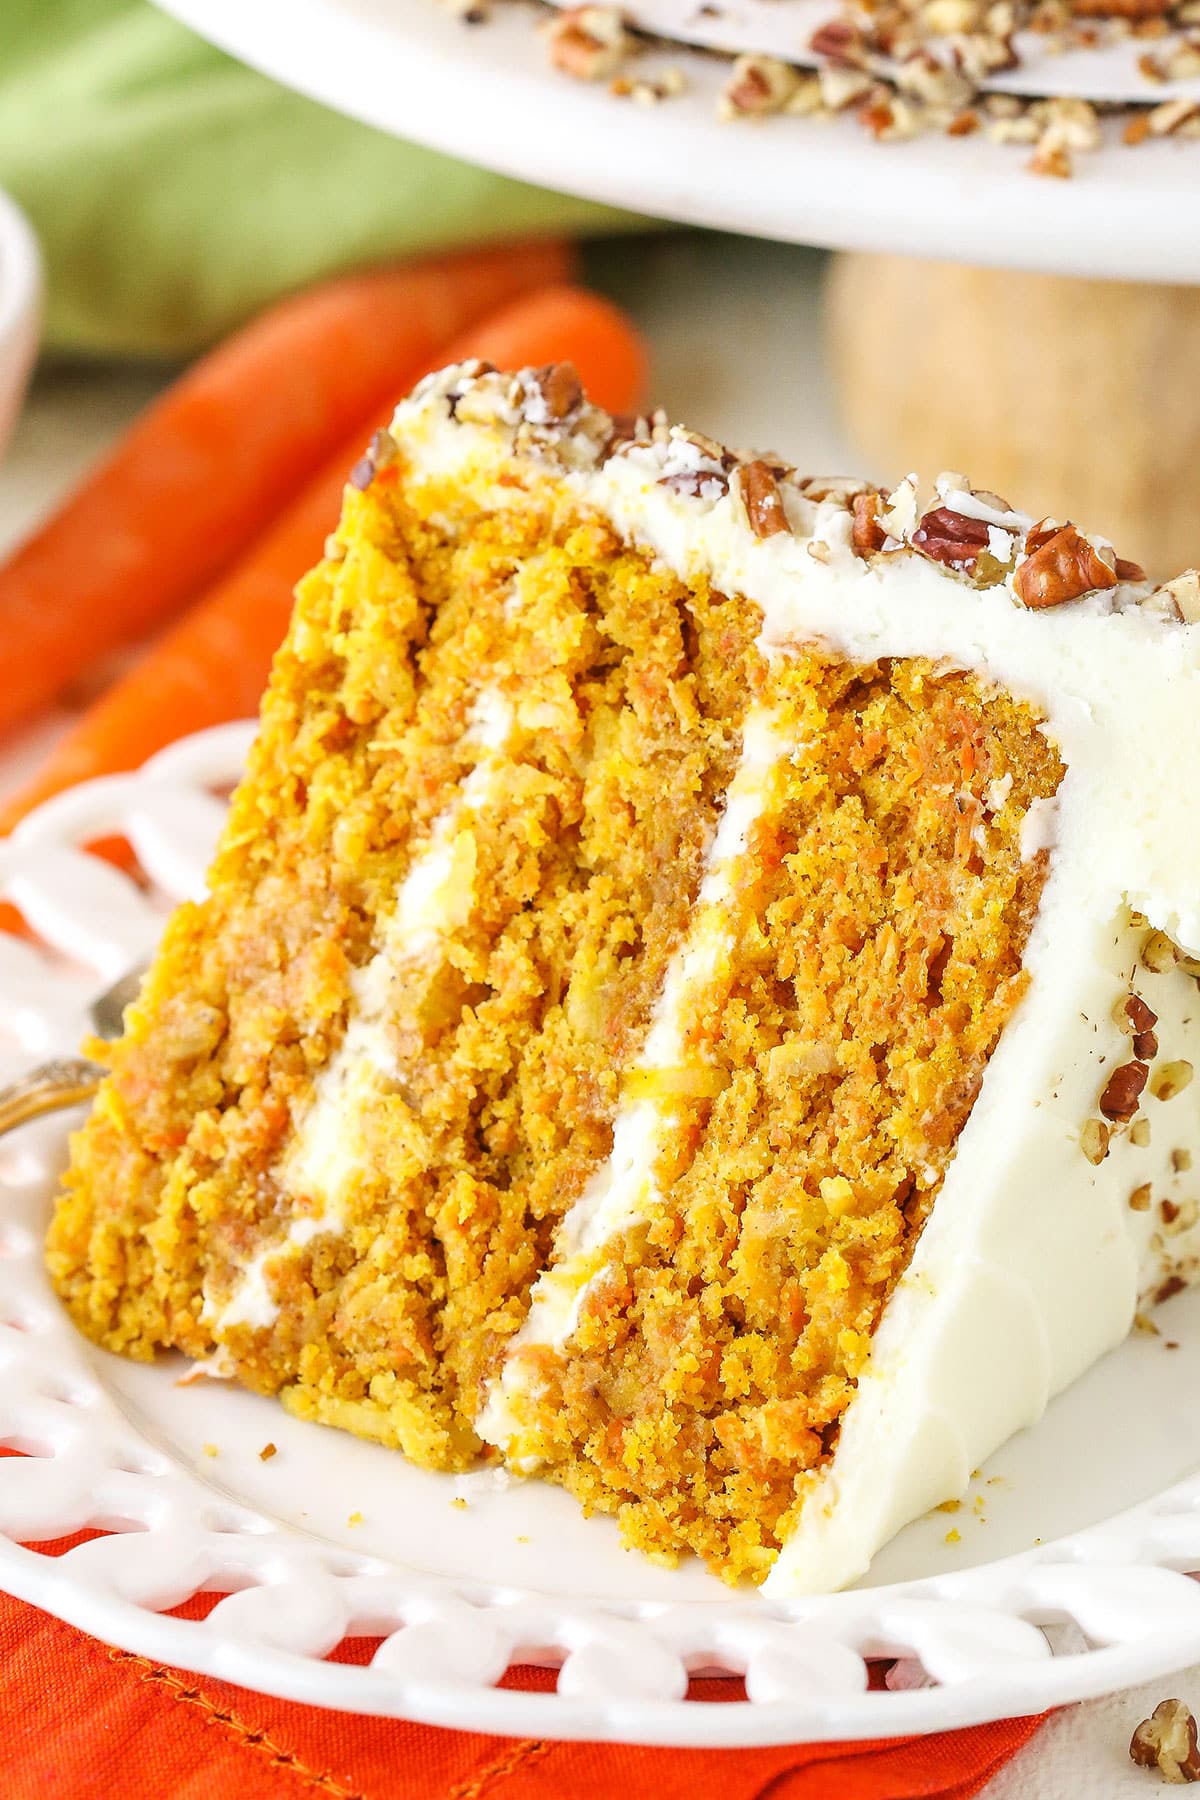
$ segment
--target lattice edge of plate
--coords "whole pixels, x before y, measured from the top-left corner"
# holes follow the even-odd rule
[[[922,1581],[814,1598],[774,1611],[754,1596],[744,1607],[576,1602],[494,1583],[453,1582],[300,1536],[214,1491],[138,1433],[104,1390],[46,1280],[39,1253],[47,1199],[61,1155],[62,1126],[48,1121],[0,1146],[0,1445],[17,1453],[0,1459],[0,1586],[127,1650],[306,1703],[487,1731],[712,1746],[923,1732],[1046,1707],[1149,1678],[1200,1657],[1200,1559],[1200,1475],[1102,1524],[1015,1557]],[[169,903],[198,894],[224,808],[215,794],[237,778],[253,728],[236,724],[181,741],[137,773],[88,783],[44,805],[0,847],[0,895],[19,906],[37,941],[0,936],[0,1029],[25,1060],[74,1047],[93,995],[153,948]],[[746,1702],[687,1701],[689,1678],[702,1671],[744,1676]],[[533,1694],[496,1686],[509,1667],[531,1661],[559,1668],[555,1690]],[[141,883],[81,847],[108,834],[127,837],[144,873]],[[381,1640],[365,1665],[325,1661],[338,1645],[354,1637]],[[206,1592],[223,1595],[202,1620],[173,1617],[170,1610]],[[83,1532],[101,1533],[57,1556],[27,1547]],[[868,1665],[881,1658],[894,1663],[892,1687],[871,1690]]]

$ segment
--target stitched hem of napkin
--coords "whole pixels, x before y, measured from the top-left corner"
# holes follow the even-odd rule
[[[172,1702],[195,1706],[211,1724],[221,1729],[241,1747],[266,1760],[278,1771],[298,1778],[306,1787],[331,1796],[333,1800],[368,1800],[361,1790],[345,1786],[328,1771],[318,1773],[303,1763],[296,1753],[281,1746],[264,1731],[257,1730],[229,1709],[220,1706],[196,1684],[184,1681],[167,1669],[131,1652],[109,1648],[106,1653],[110,1660],[131,1667],[141,1681],[153,1684]]]

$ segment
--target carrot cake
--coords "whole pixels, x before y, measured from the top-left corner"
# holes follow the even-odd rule
[[[1200,1092],[1200,832],[1191,780],[1200,758],[1200,591],[1195,574],[1155,590],[1099,536],[1022,514],[950,473],[932,491],[803,478],[775,457],[738,454],[656,416],[621,425],[587,403],[568,365],[506,376],[472,363],[422,382],[351,474],[340,525],[299,596],[204,900],[175,913],[74,1152],[48,1240],[52,1278],[83,1331],[137,1358],[174,1346],[313,1419],[378,1439],[431,1469],[458,1470],[485,1456],[559,1482],[655,1557],[690,1552],[779,1596],[852,1581],[901,1524],[964,1489],[970,1471],[1130,1328],[1137,1306],[1191,1278]]]

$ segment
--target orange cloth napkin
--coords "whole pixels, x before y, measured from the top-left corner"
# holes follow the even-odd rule
[[[4,1703],[0,1740],[0,1792],[6,1800],[324,1800],[634,1800],[699,1800],[712,1793],[724,1800],[969,1800],[1036,1731],[1041,1719],[1023,1719],[925,1738],[712,1752],[503,1738],[328,1711],[271,1698],[159,1665],[103,1644],[20,1602],[0,1596],[0,1674]],[[505,1685],[544,1691],[554,1680],[546,1670],[511,1671]],[[703,1682],[705,1699],[738,1699],[740,1683]],[[338,1656],[366,1661],[375,1646],[354,1643]]]

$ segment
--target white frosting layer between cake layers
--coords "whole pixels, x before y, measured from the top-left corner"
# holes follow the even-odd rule
[[[1128,923],[1131,907],[1193,955],[1200,953],[1200,631],[1103,594],[1035,614],[1014,600],[1011,580],[981,590],[908,552],[864,561],[850,550],[850,515],[834,501],[816,505],[784,486],[791,532],[759,539],[735,496],[690,498],[663,485],[663,447],[635,448],[601,462],[566,445],[557,462],[528,461],[530,476],[558,479],[683,578],[707,576],[719,590],[747,595],[763,609],[762,648],[772,657],[814,640],[857,661],[918,656],[977,673],[1039,709],[1068,769],[1054,806],[1027,821],[1029,854],[1052,841],[1050,871],[1024,961],[1031,983],[1000,1042],[908,1270],[886,1309],[833,1458],[809,1491],[798,1525],[764,1587],[773,1600],[840,1586],[863,1574],[876,1550],[907,1520],[964,1489],[971,1470],[1129,1330],[1140,1290],[1156,1286],[1168,1266],[1192,1275],[1200,1248],[1194,1232],[1164,1243],[1154,1213],[1130,1209],[1128,1193],[1149,1181],[1158,1200],[1186,1197],[1188,1176],[1173,1173],[1171,1151],[1200,1152],[1200,1082],[1170,1101],[1145,1099],[1149,1146],[1121,1134],[1099,1167],[1084,1156],[1079,1136],[1111,1071],[1131,1055],[1113,1009],[1132,981],[1159,1015],[1160,1059],[1200,1060],[1200,988],[1178,968],[1154,975],[1137,963],[1146,928]],[[442,382],[398,408],[393,430],[416,476],[458,476],[482,506],[510,504],[513,490],[496,485],[497,460],[513,454],[516,419],[473,398],[472,425],[450,420]],[[564,1342],[575,1309],[542,1303],[540,1283],[533,1312],[482,1422],[501,1444],[524,1344]],[[563,1245],[597,1229],[586,1214],[563,1221]],[[997,534],[1028,524],[1012,514],[993,517]],[[536,1446],[520,1445],[525,1464],[536,1463]]]
[[[603,1271],[602,1248],[629,1225],[647,1217],[662,1196],[654,1173],[676,1116],[667,1085],[661,1093],[636,1094],[621,1105],[614,1121],[612,1152],[563,1219],[557,1240],[555,1264],[538,1278],[527,1318],[512,1343],[509,1359],[475,1424],[484,1441],[504,1446],[510,1464],[520,1472],[533,1472],[539,1461],[535,1445],[524,1453],[511,1401],[525,1383],[519,1353],[523,1345],[562,1344],[572,1334],[588,1287]],[[703,1065],[688,1070],[687,1036],[693,997],[710,989],[738,939],[731,922],[737,903],[737,878],[750,830],[770,804],[773,773],[794,747],[780,733],[768,707],[752,709],[745,724],[740,762],[727,794],[724,813],[708,848],[707,864],[689,931],[670,964],[638,1062],[638,1072],[651,1078],[704,1075]]]
[[[364,1167],[363,1124],[384,1083],[403,1075],[388,1029],[393,984],[400,979],[432,981],[441,967],[443,939],[466,917],[474,903],[474,851],[470,822],[498,799],[502,758],[513,729],[512,706],[496,688],[485,685],[476,694],[461,747],[480,758],[434,821],[398,889],[375,956],[351,978],[352,1008],[341,1042],[320,1073],[278,1173],[278,1186],[296,1202],[282,1236],[257,1252],[239,1271],[223,1304],[217,1306],[206,1296],[203,1316],[218,1339],[233,1326],[270,1329],[280,1312],[269,1277],[272,1268],[320,1236],[345,1232],[348,1195],[357,1170]]]

